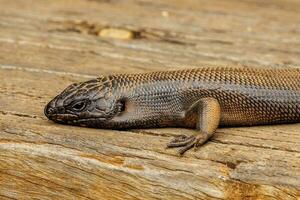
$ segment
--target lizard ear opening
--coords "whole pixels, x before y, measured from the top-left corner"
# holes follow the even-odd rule
[[[119,106],[120,104],[119,108],[119,112],[121,113],[125,111],[126,107],[126,99],[121,99],[119,102]]]

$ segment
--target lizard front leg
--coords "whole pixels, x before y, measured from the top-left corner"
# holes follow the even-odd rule
[[[180,155],[184,154],[189,149],[198,147],[205,143],[208,139],[212,137],[216,130],[219,125],[220,120],[221,112],[220,106],[217,100],[213,98],[202,98],[192,105],[186,112],[186,116],[196,115],[197,120],[196,125],[196,129],[200,132],[192,136],[188,136],[182,135],[178,136],[170,141],[167,145],[168,148],[179,147],[183,147],[178,151]]]

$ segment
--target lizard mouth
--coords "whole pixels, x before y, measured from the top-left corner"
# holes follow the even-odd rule
[[[98,117],[84,118],[78,119],[78,116],[70,114],[57,114],[48,119],[60,124],[65,124],[78,126],[85,127],[103,127],[101,126],[106,120],[107,119]]]
[[[80,123],[92,121],[106,121],[107,119],[106,118],[98,117],[92,117],[90,118],[84,118],[82,119],[70,120],[74,123]]]
[[[84,118],[72,120],[67,122],[69,124],[78,126],[87,127],[102,128],[105,123],[107,120],[107,118],[97,117],[92,117],[88,118]]]
[[[67,122],[72,121],[78,118],[78,116],[73,114],[54,114],[50,115],[47,115],[48,119],[49,119],[55,122],[62,123],[69,123]]]

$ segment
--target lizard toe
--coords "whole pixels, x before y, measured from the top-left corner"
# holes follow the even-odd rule
[[[181,135],[179,136],[178,136],[171,140],[167,145],[168,148],[179,147],[185,146],[194,140],[195,140],[194,136],[191,136]]]
[[[195,147],[195,146],[197,143],[196,139],[194,136],[193,139],[190,143],[186,144],[183,148],[179,149],[178,152],[181,156],[182,155],[187,151],[194,147]]]
[[[183,147],[177,151],[181,155],[182,155],[187,151],[193,148],[196,150],[201,146],[209,139],[209,135],[205,134],[196,134],[198,135],[190,136],[179,136],[171,140],[167,145],[168,148],[181,147]]]
[[[178,143],[176,142],[182,142],[187,140],[190,136],[184,135],[179,135],[177,136],[169,142],[175,143],[174,142]]]
[[[200,135],[192,136],[193,138],[193,140],[192,140],[177,152],[181,155],[182,155],[187,151],[191,149],[192,148],[194,148],[195,151],[201,146],[209,139],[208,135],[204,134],[198,134]]]

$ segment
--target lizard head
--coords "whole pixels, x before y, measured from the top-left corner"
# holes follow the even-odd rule
[[[57,96],[46,105],[44,112],[48,119],[52,120],[59,123],[83,126],[93,127],[97,127],[101,128],[106,126],[107,121],[122,111],[124,105],[123,105],[122,101],[118,101],[116,97],[113,97],[112,91],[112,87],[111,82],[108,77],[102,77],[90,80],[85,82],[75,83],[69,86]]]

